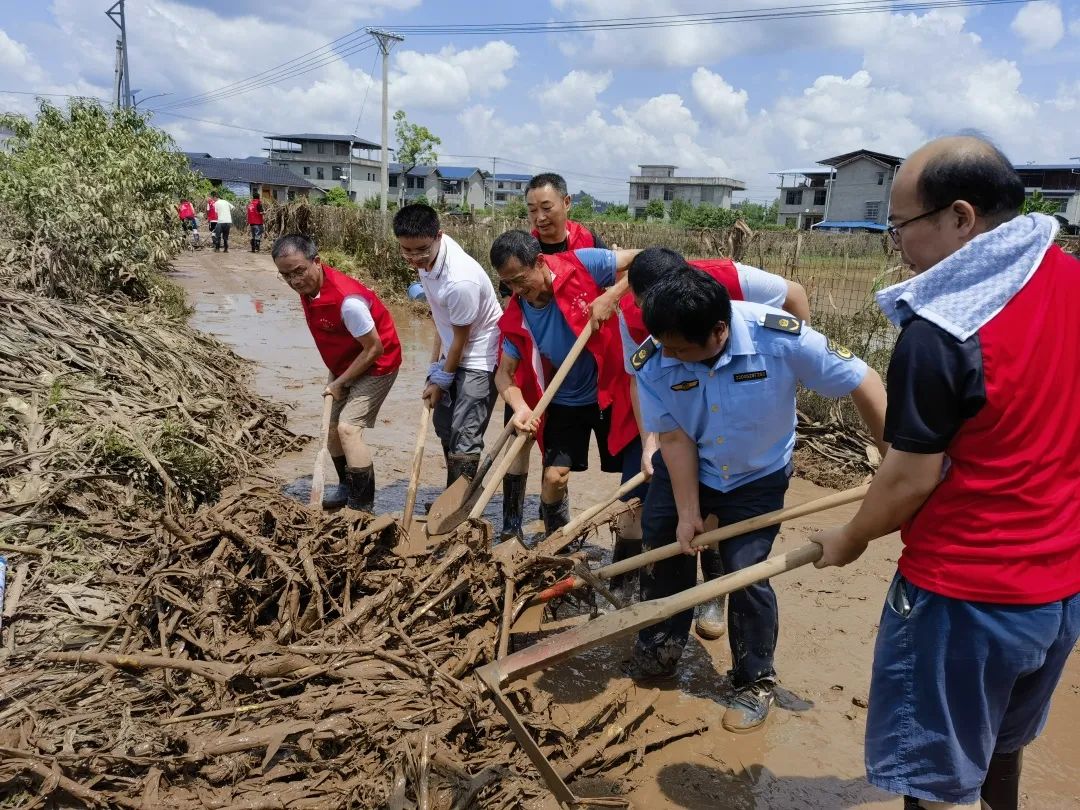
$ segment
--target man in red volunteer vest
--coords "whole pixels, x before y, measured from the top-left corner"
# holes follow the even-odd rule
[[[539,240],[541,253],[549,255],[585,248],[608,248],[594,231],[567,218],[571,202],[565,179],[556,173],[543,173],[532,177],[527,186],[525,196],[532,235]],[[531,447],[531,443],[517,458],[503,480],[503,536],[522,536],[523,511]],[[512,295],[508,287],[500,282],[499,292],[504,299]],[[504,411],[504,424],[514,416],[508,404]]]
[[[641,467],[651,478],[653,472],[652,458],[659,448],[658,436],[643,429],[636,379],[628,360],[648,336],[640,306],[645,294],[660,280],[690,267],[705,272],[725,287],[731,300],[763,304],[785,310],[809,325],[810,309],[806,291],[800,284],[752,266],[721,258],[687,261],[677,252],[668,248],[655,247],[644,250],[631,262],[627,275],[629,289],[621,300],[618,315],[627,370],[631,372],[630,393],[640,437],[626,449],[627,454],[639,454]],[[726,596],[699,606],[695,618],[695,630],[703,639],[714,640],[726,634]],[[641,516],[628,512],[622,515],[615,528],[617,537],[613,553],[616,562],[640,552],[642,544]],[[707,582],[725,574],[719,552],[713,547],[700,552],[702,574]],[[638,578],[629,575],[615,584],[630,592],[631,598]],[[626,497],[639,497],[643,503],[648,489],[647,483]]]
[[[187,199],[183,199],[177,209],[178,215],[183,225],[186,230],[196,230],[196,216],[194,208],[191,202]]]
[[[374,426],[379,411],[397,376],[402,360],[401,346],[391,314],[375,294],[358,281],[321,262],[314,242],[298,233],[278,237],[270,252],[281,276],[300,296],[308,325],[317,347],[330,372],[330,380],[324,392],[334,400],[327,443],[339,479],[348,491],[347,507],[371,512],[374,505],[375,477],[371,454],[363,439],[363,430]]]
[[[216,202],[216,195],[212,194],[206,201],[207,221],[207,227],[212,239],[217,239],[216,232],[217,213],[215,204]]]
[[[251,199],[247,205],[246,213],[250,236],[250,246],[251,252],[256,253],[260,250],[261,239],[264,231],[264,211],[262,202],[260,198],[256,196]]]
[[[901,527],[902,552],[879,624],[866,725],[866,763],[869,782],[905,797],[905,808],[988,807],[997,810],[1017,809],[1022,749],[1038,735],[1048,716],[1051,696],[1080,634],[1080,423],[1075,410],[1080,397],[1080,263],[1054,245],[1057,221],[1040,214],[1020,215],[1025,186],[1001,151],[981,139],[966,136],[938,139],[917,150],[899,169],[891,193],[889,232],[915,276],[877,294],[884,313],[901,328],[889,369],[885,439],[892,443],[857,514],[848,524],[814,536],[824,549],[819,567],[856,561],[871,541]]]
[[[629,401],[629,380],[623,366],[618,328],[611,316],[627,286],[616,278],[637,252],[585,249],[549,256],[543,255],[537,238],[521,230],[510,230],[496,239],[489,252],[492,265],[514,294],[499,323],[502,339],[502,351],[495,384],[514,413],[513,422],[519,431],[537,433],[543,454],[541,513],[548,534],[569,521],[568,485],[570,472],[587,470],[590,435],[595,433],[603,472],[622,472],[622,450],[638,434]],[[601,323],[556,394],[541,423],[529,418],[545,387],[591,318]]]

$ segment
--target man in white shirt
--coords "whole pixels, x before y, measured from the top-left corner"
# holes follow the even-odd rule
[[[429,371],[422,397],[434,410],[433,423],[442,444],[447,466],[447,487],[461,476],[471,479],[476,473],[483,448],[483,438],[497,393],[494,383],[494,372],[498,359],[499,333],[498,322],[502,312],[492,282],[483,268],[450,237],[442,232],[436,210],[427,205],[416,203],[402,207],[394,216],[393,226],[403,257],[416,269],[434,320],[436,332]]]
[[[222,245],[224,252],[228,252],[228,241],[232,223],[232,214],[233,206],[229,201],[218,197],[217,192],[211,192],[210,197],[217,216],[216,227],[213,232],[213,246],[216,253]]]

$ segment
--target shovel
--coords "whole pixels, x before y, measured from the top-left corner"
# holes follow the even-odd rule
[[[325,484],[325,466],[329,457],[328,438],[332,409],[335,401],[330,395],[324,395],[324,402],[321,426],[321,446],[314,465],[309,506],[321,511],[322,507]]]
[[[832,494],[797,505],[776,510],[706,532],[695,537],[691,544],[695,548],[704,548],[749,532],[858,501],[864,498],[869,488],[867,484],[855,488]],[[569,576],[533,596],[520,600],[516,607],[511,633],[538,632],[542,621],[544,604],[589,584],[579,576]],[[593,576],[607,582],[620,575],[681,554],[678,542],[656,548],[600,568],[593,572]]]
[[[512,422],[507,422],[502,432],[481,462],[473,479],[459,478],[434,501],[428,514],[427,531],[430,535],[444,534],[451,531],[466,519],[479,494],[482,481],[514,431]]]
[[[403,528],[407,533],[411,529],[419,478],[429,424],[431,409],[425,400],[423,404],[408,488],[404,505],[403,520]]]
[[[771,557],[764,561],[670,596],[633,605],[595,619],[582,626],[551,636],[530,647],[478,668],[475,673],[505,719],[516,739],[537,769],[557,801],[572,807],[578,800],[531,735],[502,689],[505,684],[545,669],[590,648],[631,634],[698,605],[816,561],[822,556],[822,546],[812,542],[789,552]]]
[[[540,400],[531,413],[530,418],[538,418],[542,416],[553,399],[576,361],[581,354],[595,329],[591,320],[581,332],[545,390]],[[526,433],[520,433],[506,454],[502,459],[468,516],[471,519],[479,518],[515,459],[531,436]]]

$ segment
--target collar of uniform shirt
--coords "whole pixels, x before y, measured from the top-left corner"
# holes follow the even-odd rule
[[[752,355],[757,353],[748,327],[745,321],[737,312],[733,311],[729,331],[729,338],[716,363],[710,368],[717,369],[727,364],[734,355]],[[699,362],[685,362],[676,358],[662,356],[660,364],[663,369],[678,365],[683,366],[692,370],[703,365]]]

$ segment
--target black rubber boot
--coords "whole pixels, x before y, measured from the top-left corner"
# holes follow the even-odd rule
[[[469,482],[475,477],[479,464],[480,456],[471,454],[449,454],[447,457],[447,487],[451,486],[458,478],[465,477]]]
[[[360,511],[373,512],[375,487],[375,477],[373,464],[363,468],[349,467],[347,471],[347,483],[348,493],[347,508]]]
[[[1023,749],[1010,753],[996,753],[992,755],[984,782],[981,789],[981,799],[992,810],[1017,810],[1018,806],[1019,785],[1022,766]]]
[[[501,540],[515,539],[524,542],[523,527],[523,513],[527,479],[527,474],[507,474],[503,481],[503,516]]]
[[[255,240],[253,238],[250,242],[251,248],[251,252],[255,253],[258,252],[258,246]]]
[[[569,496],[567,493],[559,502],[552,504],[547,504],[541,500],[540,507],[540,512],[544,523],[546,535],[550,535],[555,531],[568,523],[570,519],[570,511]]]
[[[346,458],[343,454],[342,456],[332,456],[331,459],[334,465],[338,478],[339,483],[343,486],[347,486],[348,468]]]

